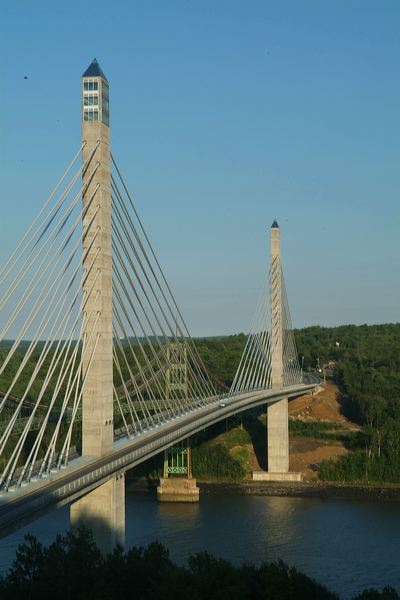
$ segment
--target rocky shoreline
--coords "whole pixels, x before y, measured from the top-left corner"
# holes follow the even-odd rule
[[[197,481],[201,494],[217,494],[224,493],[242,495],[314,498],[329,499],[335,498],[340,499],[396,501],[400,501],[400,485],[381,485],[345,484],[325,482],[274,483],[270,482],[264,483],[250,481],[234,482],[207,482]],[[127,481],[127,492],[132,493],[155,493],[159,481],[153,480],[140,479],[135,481]]]
[[[382,486],[355,484],[342,484],[325,482],[311,483],[313,482],[287,483],[276,483],[260,484],[259,482],[246,481],[238,483],[218,483],[210,482],[198,483],[202,494],[208,494],[224,492],[245,495],[321,498],[356,499],[364,499],[392,501],[400,501],[400,486]]]

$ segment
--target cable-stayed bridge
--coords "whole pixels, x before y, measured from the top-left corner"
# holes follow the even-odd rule
[[[82,77],[82,144],[0,273],[0,535],[4,535],[56,505],[71,503],[71,521],[102,522],[94,527],[97,540],[105,552],[124,537],[124,473],[128,469],[221,420],[262,404],[268,404],[268,473],[258,474],[261,479],[297,479],[297,474],[289,473],[287,399],[315,389],[317,381],[304,381],[298,361],[280,257],[280,229],[275,221],[271,229],[271,263],[256,317],[230,390],[225,389],[206,369],[177,304],[110,147],[109,106],[109,83],[95,60]],[[185,471],[169,470],[165,471],[191,473],[188,463]]]

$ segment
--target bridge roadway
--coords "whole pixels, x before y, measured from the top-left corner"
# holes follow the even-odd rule
[[[102,457],[80,457],[70,461],[69,465],[63,469],[49,474],[22,486],[0,494],[0,539],[44,514],[51,509],[73,502],[117,474],[122,473],[146,460],[176,443],[222,420],[249,409],[287,397],[292,398],[312,391],[316,386],[315,381],[289,386],[279,390],[257,390],[228,397],[210,399],[206,405],[196,407],[135,436],[115,441],[113,451]]]

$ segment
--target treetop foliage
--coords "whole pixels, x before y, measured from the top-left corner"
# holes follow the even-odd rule
[[[170,559],[167,549],[156,541],[145,548],[132,548],[125,552],[119,547],[109,556],[103,557],[94,542],[90,531],[83,528],[59,537],[48,548],[40,544],[34,536],[28,535],[18,549],[11,569],[0,581],[0,597],[4,600],[42,600],[47,597],[56,600],[111,600],[123,597],[136,600],[185,600],[189,598],[196,600],[339,600],[338,596],[307,576],[279,561],[259,565],[247,564],[235,566],[225,560],[216,558],[205,552],[189,557],[187,566],[179,566]],[[391,587],[382,591],[368,590],[353,600],[398,600],[399,596]]]

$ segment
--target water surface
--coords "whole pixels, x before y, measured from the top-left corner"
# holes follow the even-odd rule
[[[154,497],[146,494],[128,494],[126,500],[126,546],[145,545],[157,539],[169,548],[171,557],[180,563],[185,563],[188,555],[204,550],[238,564],[245,561],[260,562],[281,559],[336,591],[346,600],[365,588],[392,585],[400,591],[400,503],[372,501],[228,495],[224,493],[202,495],[199,505],[157,503]],[[24,534],[29,530],[45,543],[51,542],[57,533],[67,530],[69,522],[68,508],[63,508],[52,512],[28,527],[0,541],[0,568],[4,570],[10,566],[16,547],[23,539]]]

